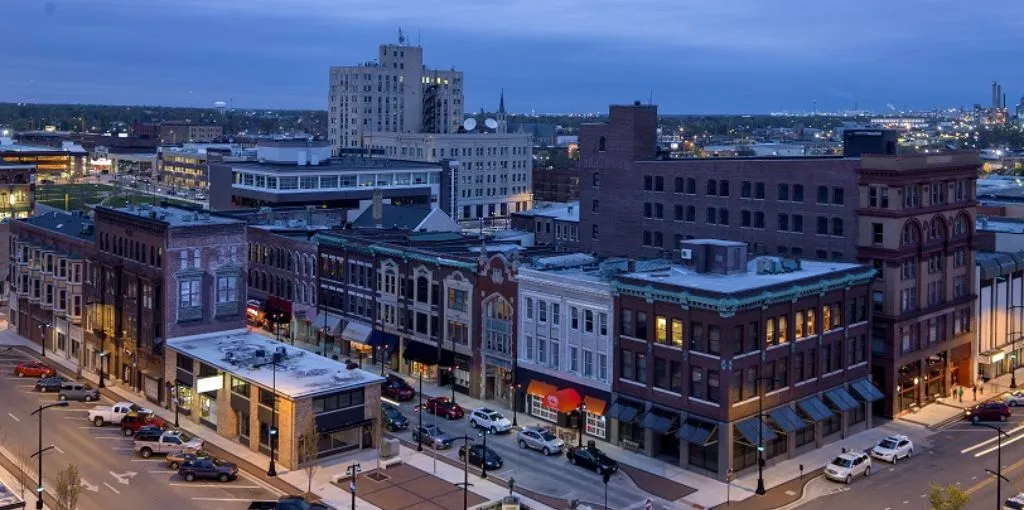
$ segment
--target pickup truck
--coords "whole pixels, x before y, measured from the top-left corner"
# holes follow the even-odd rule
[[[88,415],[89,421],[93,423],[96,427],[100,427],[106,424],[120,424],[123,417],[131,413],[142,414],[151,414],[152,410],[144,408],[130,402],[118,402],[108,406],[96,406],[89,410]]]
[[[140,435],[133,442],[133,450],[138,453],[144,458],[149,458],[154,454],[165,454],[177,452],[183,450],[188,452],[201,450],[204,445],[204,441],[199,438],[195,438],[184,432],[175,430],[165,431],[158,436],[154,435]]]

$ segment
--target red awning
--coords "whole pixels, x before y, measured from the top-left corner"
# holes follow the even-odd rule
[[[565,388],[549,394],[545,396],[545,406],[557,410],[561,413],[568,413],[574,411],[580,406],[582,399],[576,390],[569,388]]]

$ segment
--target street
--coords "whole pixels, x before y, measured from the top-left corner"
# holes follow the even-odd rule
[[[814,482],[829,484],[840,490],[836,493],[807,503],[804,508],[827,508],[831,510],[872,510],[927,509],[930,484],[956,485],[969,494],[970,500],[966,509],[990,509],[997,506],[995,477],[984,470],[996,470],[997,447],[996,432],[988,427],[975,425],[962,421],[948,426],[930,438],[934,446],[927,450],[915,448],[913,458],[901,460],[894,465],[873,459],[872,475],[867,478],[858,478],[848,487],[837,483],[821,480]],[[1018,408],[1006,423],[987,422],[992,425],[1002,427],[1009,435],[1003,437],[1002,460],[1003,474],[1009,481],[1002,484],[1002,501],[1024,489],[1024,410]]]
[[[143,459],[132,451],[132,438],[123,436],[117,426],[94,427],[87,419],[87,410],[95,405],[113,403],[103,396],[100,401],[91,403],[69,402],[68,407],[54,407],[43,411],[43,447],[55,446],[44,454],[43,469],[46,490],[53,495],[58,471],[68,463],[77,465],[82,479],[82,489],[78,508],[82,510],[102,510],[125,507],[125,501],[159,501],[160,508],[237,510],[247,508],[252,500],[276,499],[279,494],[244,472],[233,482],[185,482],[167,467],[162,457]],[[4,394],[0,425],[3,447],[15,457],[28,456],[37,450],[39,424],[37,416],[30,415],[38,406],[57,402],[57,393],[40,393],[33,390],[35,379],[14,377],[13,369],[19,363],[33,359],[29,355],[18,350],[0,351],[0,394]],[[32,478],[36,477],[36,460],[27,461]],[[27,491],[34,498],[34,486]]]
[[[604,503],[604,487],[601,476],[590,470],[569,464],[565,455],[545,457],[541,452],[529,449],[520,449],[517,445],[515,431],[487,437],[487,446],[500,455],[504,463],[503,467],[495,471],[489,471],[487,476],[507,480],[514,477],[516,486],[545,495],[569,500],[576,499],[599,506]],[[643,508],[645,501],[650,498],[655,509],[677,508],[671,504],[659,500],[637,487],[629,477],[620,470],[611,477],[608,489],[608,507],[621,510]],[[460,437],[467,434],[480,444],[483,440],[479,431],[470,426],[468,416],[471,409],[466,408],[466,417],[452,421],[424,412],[422,419],[424,425],[435,424],[443,431],[453,436]],[[395,433],[386,433],[412,443],[411,430],[418,425],[419,416],[416,410],[418,397],[411,401],[400,403],[401,412],[410,420],[409,429]],[[436,455],[459,461],[458,450],[464,442],[460,438],[451,449],[437,451]],[[530,426],[538,424],[539,420],[520,412],[517,419],[519,426]],[[423,451],[427,456],[436,453],[430,446],[424,444]],[[478,469],[471,466],[474,473]]]

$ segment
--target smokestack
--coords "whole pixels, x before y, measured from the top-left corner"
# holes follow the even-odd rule
[[[991,95],[991,105],[993,109],[998,108],[999,94],[999,85],[996,81],[992,82]]]
[[[382,222],[383,210],[382,212],[383,203],[382,190],[378,188],[374,190],[372,198],[372,217],[374,224],[377,228],[383,228]]]

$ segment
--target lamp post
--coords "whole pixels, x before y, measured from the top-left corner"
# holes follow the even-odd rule
[[[454,361],[451,370],[451,380],[450,382],[451,386],[452,394],[451,401],[454,405],[456,401],[455,396],[455,375],[454,373],[458,366]]]
[[[176,384],[174,384],[172,392],[172,402],[174,409],[174,425],[177,429],[179,426],[179,401],[178,388]]]
[[[610,479],[611,473],[606,472],[602,474],[602,479],[604,487],[604,501],[603,510],[608,510],[608,486]]]
[[[46,324],[39,324],[38,327],[41,332],[41,355],[44,359],[46,356],[46,336],[47,331],[46,328]]]
[[[472,485],[468,482],[468,470],[469,448],[469,443],[475,441],[474,439],[467,434],[463,435],[464,443],[464,450],[467,452],[463,459],[464,465],[464,482],[455,485],[461,485],[463,489],[463,496],[464,510],[468,510],[468,487]]]
[[[578,414],[579,426],[578,445],[579,449],[583,447],[583,438],[585,427],[586,403],[581,403],[577,410]]]
[[[104,364],[107,353],[101,350],[98,355],[100,359],[99,373],[99,377],[98,388],[105,388],[105,377]],[[101,349],[103,347],[101,338]]]
[[[1003,508],[1003,503],[1001,497],[1001,484],[1003,480],[1010,482],[1002,474],[1001,449],[1002,442],[1001,440],[1004,435],[1009,436],[1009,434],[1001,428],[987,423],[980,422],[975,424],[977,425],[989,428],[997,432],[997,465],[995,471],[987,468],[984,470],[996,476],[996,481],[997,485],[996,496],[997,509]]]
[[[755,378],[755,381],[758,386],[759,398],[759,406],[758,419],[759,423],[757,452],[758,478],[755,493],[763,496],[766,492],[763,475],[763,470],[765,462],[764,455],[763,432],[764,427],[763,418],[764,388],[761,383],[764,381],[776,382],[774,378],[760,376]]]
[[[44,450],[42,446],[43,420],[43,410],[53,407],[68,407],[68,401],[59,401],[54,403],[43,405],[30,414],[38,416],[38,449],[34,456],[38,456],[37,473],[38,481],[37,490],[37,501],[36,506],[37,510],[43,510],[43,493],[42,456]]]
[[[513,427],[518,427],[517,418],[518,396],[518,392],[521,385],[517,383],[512,385],[512,401],[513,419],[512,423]]]
[[[479,435],[483,438],[482,444],[483,448],[482,452],[481,469],[481,478],[486,480],[487,476],[487,438],[490,433],[489,429],[485,429],[480,431]],[[470,453],[467,447],[466,453],[467,459]]]
[[[383,377],[385,373],[384,359],[386,354],[386,346],[380,345],[378,348],[378,358],[380,365],[381,370],[380,375]]]
[[[269,432],[270,452],[270,460],[267,472],[267,476],[274,477],[277,475],[275,458],[277,437],[276,416],[276,402],[277,398],[276,389],[276,368],[280,360],[280,353],[275,350],[270,361],[255,365],[254,368],[260,368],[269,364],[272,368],[272,424]]]
[[[418,396],[419,402],[417,410],[418,416],[418,432],[417,451],[422,452],[422,443],[423,439],[422,434],[423,401],[423,368],[421,365],[418,370],[419,386]]]
[[[350,487],[351,497],[351,510],[356,510],[356,482],[358,474],[361,472],[361,465],[357,462],[347,467],[346,474],[351,477]]]

